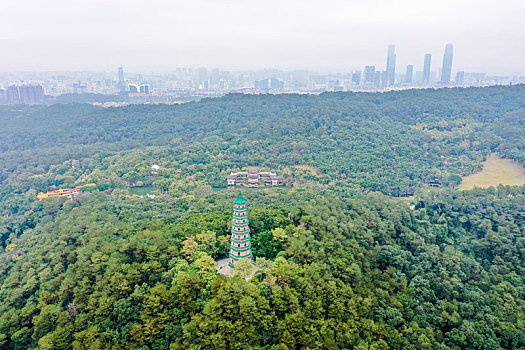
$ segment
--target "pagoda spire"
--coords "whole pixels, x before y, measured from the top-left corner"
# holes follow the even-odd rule
[[[242,258],[247,258],[252,259],[253,257],[251,249],[250,232],[247,209],[247,203],[240,191],[239,195],[234,203],[231,236],[230,252],[229,257],[230,258],[229,267],[234,268],[236,261]]]

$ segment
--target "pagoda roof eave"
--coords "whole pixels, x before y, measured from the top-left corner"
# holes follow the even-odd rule
[[[240,193],[239,191],[239,194],[235,202],[233,203],[238,204],[246,204],[246,200],[244,198],[241,191]]]

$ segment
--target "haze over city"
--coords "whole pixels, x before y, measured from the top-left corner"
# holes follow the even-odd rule
[[[177,1],[159,0],[146,2],[114,1],[44,1],[25,0],[3,4],[0,19],[2,30],[0,34],[0,71],[47,71],[92,70],[115,71],[115,66],[124,65],[128,71],[153,72],[173,71],[175,67],[216,67],[229,70],[272,68],[285,69],[308,69],[326,72],[349,72],[373,64],[384,69],[386,49],[389,44],[395,44],[398,68],[413,64],[416,70],[421,70],[424,53],[433,53],[433,71],[440,66],[445,44],[454,43],[454,71],[482,71],[491,74],[525,74],[525,31],[522,24],[525,2],[516,0],[490,1],[418,1],[414,0],[392,1],[275,1],[202,0],[192,1]]]

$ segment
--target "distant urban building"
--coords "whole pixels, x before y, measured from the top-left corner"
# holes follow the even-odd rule
[[[23,85],[19,87],[20,93],[20,98],[22,103],[30,104],[39,103],[43,101],[44,94],[43,87],[40,85]]]
[[[374,83],[375,79],[375,66],[365,66],[365,82],[370,83]]]
[[[5,94],[6,94],[7,103],[10,104],[16,104],[20,103],[20,99],[18,87],[16,86],[9,86],[7,89]]]
[[[374,85],[376,88],[380,88],[381,86],[381,71],[376,71],[374,74]]]
[[[270,89],[270,83],[269,79],[264,79],[259,81],[259,89],[267,91]]]
[[[405,82],[408,83],[412,83],[413,77],[413,70],[414,66],[412,65],[407,65],[406,69]]]
[[[74,83],[73,86],[73,90],[75,94],[82,94],[86,93],[86,85],[83,85],[79,83]]]
[[[147,84],[135,84],[131,83],[129,84],[128,85],[128,91],[131,93],[138,93],[149,94],[149,85]]]
[[[121,66],[119,67],[118,68],[118,86],[119,90],[121,93],[125,93],[126,91],[126,86],[124,78],[124,74],[123,67]]]
[[[390,87],[390,75],[388,71],[382,71],[380,77],[380,86],[382,89],[386,89],[389,85]]]
[[[453,53],[453,45],[448,43],[445,47],[441,76],[441,83],[445,85],[446,85],[450,84]]]
[[[256,80],[254,83],[254,88],[257,89],[267,92],[271,89],[271,90],[280,91],[284,89],[284,81],[279,80],[274,78],[270,78],[268,79]]]
[[[464,84],[464,80],[465,72],[463,71],[458,71],[456,75],[456,79],[455,81],[456,85],[460,86]]]
[[[395,81],[395,70],[396,60],[395,47],[394,45],[390,45],[388,46],[387,65],[387,78],[388,86],[393,86]]]
[[[334,80],[330,79],[332,80],[328,80],[326,88],[327,91],[335,91],[335,87],[339,85],[339,80]]]
[[[423,79],[423,71],[416,71],[415,74],[414,81],[420,83],[422,83]]]
[[[358,72],[354,72],[352,75],[352,82],[356,85],[360,85],[361,77],[361,73],[359,70]]]
[[[280,80],[272,78],[271,80],[270,78],[270,83],[272,91],[273,90],[283,90],[284,88],[284,82]]]
[[[480,84],[482,81],[486,79],[486,73],[470,73],[470,80],[476,83],[476,84]]]
[[[429,84],[430,80],[430,76],[431,60],[431,54],[427,53],[428,54],[425,54],[424,62],[423,75],[423,84]]]
[[[208,74],[208,69],[203,67],[198,69],[198,80],[201,81],[201,82],[209,79]]]
[[[33,104],[42,102],[44,94],[42,85],[22,85],[20,86],[9,86],[6,91],[7,103],[10,104],[20,104],[18,103],[27,104]]]

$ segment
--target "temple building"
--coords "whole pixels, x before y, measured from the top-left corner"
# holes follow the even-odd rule
[[[40,201],[47,198],[54,197],[67,197],[71,199],[79,195],[81,190],[87,187],[94,187],[97,185],[94,183],[88,183],[88,184],[80,186],[70,189],[59,189],[54,191],[46,192],[47,193],[42,192],[38,193],[37,198]]]
[[[259,170],[250,170],[246,172],[237,172],[236,170],[232,170],[230,175],[227,176],[227,181],[228,185],[233,186],[261,187],[264,186],[279,186],[283,185],[283,179],[277,175],[275,169],[268,172],[262,172]]]
[[[243,197],[240,191],[239,194],[234,204],[231,237],[231,241],[229,259],[229,266],[233,269],[236,261],[242,258],[246,258],[253,259],[251,248],[250,233],[246,201]]]

